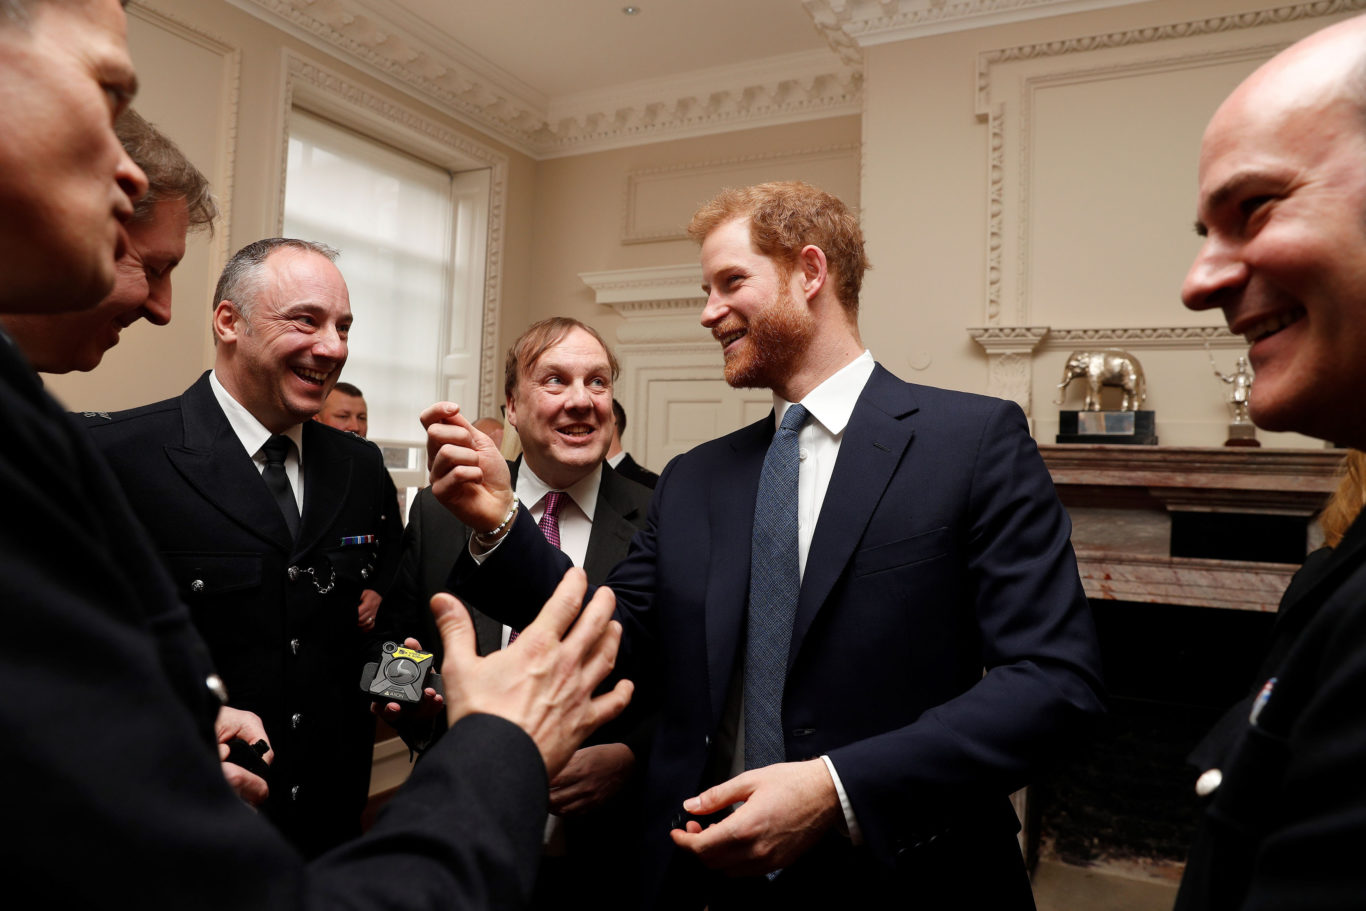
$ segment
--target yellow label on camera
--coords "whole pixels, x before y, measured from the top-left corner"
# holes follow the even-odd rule
[[[404,647],[398,647],[393,654],[393,658],[408,658],[418,662],[424,661],[433,657],[433,653],[425,653]]]

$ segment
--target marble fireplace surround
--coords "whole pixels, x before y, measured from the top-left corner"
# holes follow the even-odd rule
[[[1074,525],[1072,539],[1088,598],[1274,612],[1297,565],[1233,560],[1184,558],[1170,556],[1171,512],[1183,511],[1302,516],[1307,520],[1319,511],[1337,483],[1342,450],[1161,447],[1068,444],[1039,447]],[[1312,525],[1309,549],[1319,546],[1317,526]]]

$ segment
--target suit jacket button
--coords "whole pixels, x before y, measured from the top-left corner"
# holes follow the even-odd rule
[[[302,719],[301,713],[294,713],[291,717],[291,728],[297,728],[300,726]]]
[[[300,573],[300,569],[296,566],[290,566],[287,570],[288,578],[290,582],[296,581]]]
[[[368,580],[370,575],[370,571],[369,567],[363,567],[360,574],[363,580]]]
[[[205,685],[215,697],[219,700],[220,704],[226,705],[228,701],[228,695],[225,684],[220,676],[216,673],[212,673],[205,679]]]
[[[300,786],[296,784],[290,788],[290,797],[291,801],[296,801],[298,797],[300,789]]]
[[[1222,782],[1222,773],[1220,769],[1214,768],[1206,771],[1200,775],[1196,783],[1195,789],[1198,796],[1203,798],[1211,795],[1219,788]]]
[[[712,743],[712,739],[710,735],[704,736],[704,746],[709,749]]]
[[[197,593],[203,592],[205,588],[205,582],[201,579],[195,579],[190,584],[191,591]]]
[[[298,638],[290,639],[290,647],[292,654],[297,655],[299,651],[300,645],[300,641]]]

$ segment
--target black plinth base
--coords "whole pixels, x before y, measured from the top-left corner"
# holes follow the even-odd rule
[[[1059,432],[1055,441],[1059,444],[1102,444],[1157,445],[1158,441],[1155,429],[1155,411],[1122,412],[1115,411],[1086,412],[1059,410]]]

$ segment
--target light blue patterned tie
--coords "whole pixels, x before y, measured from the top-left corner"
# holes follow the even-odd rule
[[[800,569],[798,551],[798,518],[799,432],[809,413],[801,404],[789,406],[765,456],[754,514],[744,677],[745,769],[757,768],[784,761],[785,751],[782,723],[782,701],[788,654],[800,587]]]

